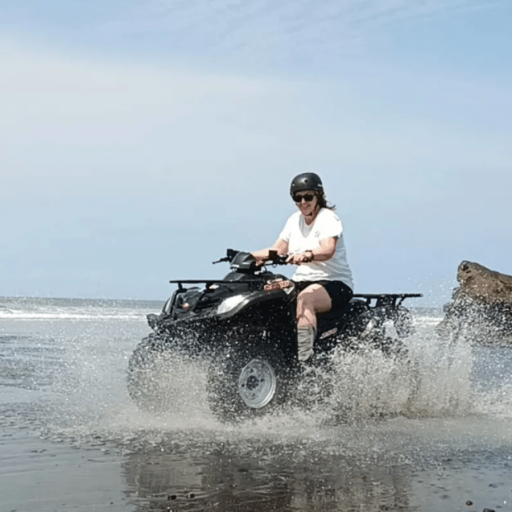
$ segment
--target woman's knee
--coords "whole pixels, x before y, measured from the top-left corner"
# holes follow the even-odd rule
[[[302,304],[313,301],[312,300],[312,293],[310,289],[306,288],[299,293],[297,297],[297,302]]]
[[[315,302],[314,297],[312,293],[306,289],[299,294],[297,298],[297,311],[298,313],[305,310],[310,310],[314,311],[315,307]]]

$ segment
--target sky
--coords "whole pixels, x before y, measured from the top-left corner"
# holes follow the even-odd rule
[[[358,293],[420,292],[425,295],[415,305],[441,305],[450,298],[460,261],[469,260],[512,275],[512,143],[512,3],[507,1],[453,0],[256,0],[249,2],[238,0],[22,0],[0,3],[0,296],[164,299],[173,291],[169,279],[223,277],[228,267],[210,264],[230,248],[251,251],[272,245],[295,206],[289,196],[289,184],[296,174],[315,171],[322,177],[328,197],[342,220],[349,261]]]

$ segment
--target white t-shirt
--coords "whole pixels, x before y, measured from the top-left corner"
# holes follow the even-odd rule
[[[331,209],[322,208],[314,221],[310,226],[306,225],[305,218],[299,210],[289,217],[279,238],[287,242],[289,249],[289,254],[297,254],[320,247],[320,240],[333,237],[337,238],[336,252],[331,259],[324,261],[313,261],[309,263],[298,265],[295,273],[291,279],[298,281],[340,280],[353,290],[352,273],[348,264],[343,236],[343,227],[340,219]]]

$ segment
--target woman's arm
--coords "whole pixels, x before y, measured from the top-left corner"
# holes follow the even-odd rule
[[[287,260],[289,263],[296,264],[308,263],[312,261],[325,261],[331,259],[334,255],[336,251],[337,241],[337,237],[330,237],[320,241],[320,247],[318,247],[313,250],[308,250],[301,254],[291,255]]]
[[[312,253],[314,261],[325,261],[331,259],[335,255],[337,244],[337,237],[330,237],[320,241],[320,247],[315,249],[311,251],[305,251]]]
[[[252,256],[258,261],[265,261],[269,256],[269,250],[276,250],[280,256],[286,255],[288,252],[288,242],[281,239],[278,239],[272,247],[252,252]]]

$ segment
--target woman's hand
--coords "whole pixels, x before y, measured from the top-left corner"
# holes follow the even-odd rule
[[[320,240],[320,246],[315,248],[313,254],[313,250],[308,250],[303,253],[293,255],[288,258],[287,262],[299,265],[301,264],[308,263],[312,261],[319,262],[327,261],[333,257],[336,251],[337,243],[337,238],[335,237]]]
[[[277,251],[280,256],[285,256],[288,252],[288,244],[285,240],[278,239],[275,243],[272,248],[268,249],[264,249],[252,252],[252,256],[256,259],[257,266],[262,266],[269,258],[269,250]]]
[[[293,254],[288,257],[286,261],[288,263],[299,265],[306,263],[308,263],[312,261],[314,257],[312,251],[309,250],[305,252],[300,254]]]
[[[268,256],[262,255],[260,250],[259,252],[254,252],[250,254],[255,258],[257,267],[263,266]]]

